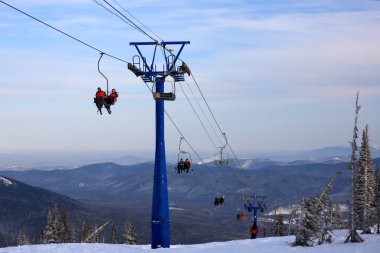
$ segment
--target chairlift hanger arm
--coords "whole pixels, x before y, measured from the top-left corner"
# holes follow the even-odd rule
[[[228,141],[226,135],[226,133],[222,133],[223,136],[225,140],[225,144],[222,148],[222,150],[228,145]]]
[[[179,149],[180,153],[184,152],[181,150],[181,145],[182,141],[184,138],[185,137],[181,137],[180,140],[179,145]]]
[[[109,82],[107,78],[100,70],[100,62],[104,54],[102,51],[100,54],[100,57],[98,61],[98,72],[106,79],[107,89],[107,95],[109,94],[108,83]]]

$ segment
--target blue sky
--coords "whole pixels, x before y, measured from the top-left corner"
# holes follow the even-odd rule
[[[118,0],[120,4],[165,41],[186,40],[191,42],[183,51],[181,57],[190,67],[223,131],[227,133],[229,142],[238,156],[245,156],[256,152],[306,150],[329,146],[348,145],[352,135],[356,91],[360,89],[360,130],[369,123],[370,145],[380,146],[380,2],[368,0],[342,0],[242,1],[236,0],[188,1]],[[106,85],[97,70],[98,53],[24,16],[0,3],[0,71],[1,111],[0,153],[35,152],[66,153],[95,153],[134,154],[154,152],[154,102],[142,80],[134,76],[124,63],[105,56],[101,63],[102,71],[109,77],[110,85],[119,91],[120,97],[111,115],[98,116],[92,99],[97,87]],[[137,53],[128,43],[134,41],[150,41],[147,37],[132,28],[91,0],[18,0],[6,2],[110,54],[128,61]],[[216,151],[188,103],[180,88],[177,84],[177,101],[165,103],[166,109],[193,147],[206,156],[212,156]],[[168,153],[177,153],[180,136],[171,123],[166,119],[166,144]],[[222,145],[205,118],[206,127],[217,146]],[[189,86],[196,92],[195,84],[189,77],[183,87],[190,96]],[[147,58],[153,52],[146,50]],[[194,96],[201,102],[199,93]],[[195,100],[194,107],[199,108]]]

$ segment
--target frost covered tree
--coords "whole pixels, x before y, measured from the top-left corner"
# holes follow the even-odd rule
[[[18,240],[18,245],[29,245],[30,243],[30,242],[26,235],[23,231],[20,231],[18,235],[17,242]]]
[[[355,215],[356,205],[355,201],[357,198],[355,188],[356,183],[355,177],[356,179],[357,158],[357,154],[358,148],[356,143],[358,136],[358,128],[357,126],[360,107],[359,102],[359,92],[357,92],[355,107],[355,114],[353,134],[353,138],[351,142],[350,141],[351,147],[351,154],[350,161],[348,167],[351,173],[351,189],[349,211],[349,217],[350,219],[349,224],[350,228],[349,229],[349,233],[344,243],[351,242],[362,242],[363,240],[359,235],[356,230],[357,229],[356,224],[357,217]]]
[[[296,233],[295,228],[297,224],[297,219],[295,219],[296,216],[300,209],[300,205],[296,205],[294,206],[293,207],[291,213],[288,220],[288,228],[287,235],[292,235]]]
[[[86,243],[98,243],[100,238],[100,235],[104,229],[105,229],[107,225],[111,223],[111,221],[108,221],[101,226],[98,229],[96,225],[95,225],[94,229],[90,235],[83,241]]]
[[[358,218],[357,223],[358,227],[362,229],[364,233],[371,233],[371,227],[375,221],[375,210],[374,206],[375,202],[375,182],[373,170],[372,159],[369,147],[368,130],[368,124],[364,130],[363,129],[362,140],[358,164],[356,182],[356,209],[357,213],[356,214]]]
[[[325,205],[321,215],[322,215],[322,219],[321,230],[319,233],[318,244],[319,245],[326,243],[330,244],[331,242],[332,244],[332,234],[333,236],[332,230],[333,224],[332,226],[333,218],[333,213],[332,215],[333,210],[333,206],[334,206],[330,200],[327,206]]]
[[[56,203],[53,210],[53,212],[49,210],[48,209],[47,219],[47,223],[45,229],[43,230],[42,241],[44,243],[60,243],[61,241],[60,230],[61,232],[61,226],[59,217],[59,213],[58,208]]]
[[[30,241],[32,245],[35,244],[41,244],[41,242],[38,237],[34,232],[33,234]]]
[[[73,243],[77,243],[78,241],[78,236],[77,232],[76,227],[72,225],[69,231],[70,231],[70,242]]]
[[[273,221],[272,230],[272,235],[275,236],[283,236],[285,235],[285,231],[284,216],[280,213],[279,215],[275,214],[275,217]]]
[[[53,214],[53,218],[52,235],[52,243],[59,243],[61,242],[60,233],[61,231],[59,217],[59,213],[57,204],[55,204]]]
[[[340,208],[340,204],[335,204],[331,202],[329,202],[327,209],[327,223],[329,223],[331,224],[331,228],[332,230],[336,229],[340,229],[344,228],[344,224],[341,207]]]
[[[71,242],[70,238],[70,234],[68,222],[67,217],[67,213],[65,209],[62,209],[61,214],[61,233],[61,242],[63,243],[67,243]]]
[[[54,224],[53,223],[53,218],[52,214],[50,210],[48,210],[47,219],[47,223],[44,230],[43,231],[42,242],[45,244],[49,243],[53,243],[53,228]]]
[[[135,245],[137,242],[137,235],[134,231],[132,222],[130,220],[126,222],[124,228],[124,235],[123,233],[124,243],[126,244]]]
[[[380,173],[378,165],[377,167],[376,165],[375,182],[376,182],[375,187],[375,201],[376,215],[377,233],[378,234],[380,234]]]
[[[319,233],[320,229],[321,221],[321,214],[320,216],[321,210],[317,204],[319,199],[312,197],[308,198],[303,198],[301,205],[301,219],[295,241],[292,245],[295,246],[313,246],[315,236]]]
[[[118,242],[117,239],[117,231],[116,226],[113,222],[111,232],[111,243],[116,244]]]
[[[301,219],[297,234],[296,235],[296,239],[292,246],[313,246],[315,241],[318,237],[318,244],[326,243],[331,243],[332,239],[331,226],[326,212],[324,212],[327,208],[329,201],[329,193],[332,188],[333,184],[337,178],[342,174],[338,170],[336,174],[324,188],[318,198],[304,198],[301,207]]]
[[[84,241],[88,238],[90,231],[90,227],[88,223],[89,222],[84,221],[82,225],[81,241],[82,242],[86,242]]]
[[[99,233],[98,228],[96,223],[93,228],[89,231],[89,235],[88,236],[84,241],[86,243],[98,243],[99,241]]]
[[[332,242],[332,235],[333,235],[331,227],[332,227],[331,221],[328,216],[327,214],[329,214],[326,212],[324,213],[323,214],[323,222],[321,230],[319,236],[318,241],[318,245],[320,245],[326,243],[331,244]]]
[[[321,229],[319,233],[319,237],[318,242],[319,245],[325,243],[331,243],[332,241],[332,226],[331,219],[329,219],[329,217],[328,212],[325,212],[325,210],[328,210],[328,206],[330,202],[329,199],[329,192],[331,191],[333,184],[337,178],[341,176],[341,171],[339,170],[329,183],[325,186],[323,190],[318,199],[317,206],[317,210],[319,210],[322,217],[321,224]]]

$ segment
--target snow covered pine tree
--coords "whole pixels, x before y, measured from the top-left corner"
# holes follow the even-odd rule
[[[126,222],[124,228],[124,232],[123,236],[125,244],[135,245],[137,242],[137,235],[134,231],[132,222],[130,220]]]
[[[357,229],[356,222],[357,219],[355,210],[357,209],[355,200],[357,199],[355,188],[356,182],[355,178],[356,178],[357,157],[356,153],[358,149],[357,146],[356,141],[358,137],[358,128],[357,126],[360,107],[359,102],[359,90],[357,93],[355,107],[355,118],[354,123],[353,138],[351,143],[350,141],[351,147],[351,159],[348,165],[351,173],[351,192],[350,196],[349,215],[350,220],[349,221],[349,233],[344,243],[351,242],[363,242],[363,240],[357,232],[356,229]]]
[[[367,234],[372,233],[371,226],[373,226],[376,221],[375,204],[375,180],[373,170],[372,159],[369,147],[368,130],[368,125],[365,126],[367,127],[363,130],[361,147],[360,150],[360,154],[358,162],[356,185],[357,201],[357,207],[358,227],[362,229],[363,233]]]

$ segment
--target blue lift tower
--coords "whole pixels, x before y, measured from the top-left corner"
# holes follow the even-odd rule
[[[151,249],[162,248],[170,248],[170,225],[166,167],[165,145],[164,132],[164,100],[175,101],[175,82],[184,81],[184,73],[190,74],[190,70],[183,61],[181,66],[176,66],[177,60],[185,45],[191,43],[188,41],[178,41],[176,42],[131,42],[129,43],[137,49],[138,55],[133,56],[133,62],[128,64],[128,68],[137,76],[140,76],[145,83],[152,83],[152,93],[155,100],[156,116],[156,136],[155,159],[153,187],[151,226]],[[157,70],[155,62],[157,47],[162,47],[163,49],[165,63],[162,70]],[[152,59],[149,65],[138,46],[154,46],[154,51]],[[172,90],[165,92],[165,80],[168,75],[172,77],[174,82],[170,87]],[[173,54],[172,50],[166,48],[167,45],[179,45],[180,47],[177,54]]]
[[[261,210],[259,211],[264,212],[266,208],[266,204],[264,202],[266,196],[260,196],[255,195],[251,196],[245,197],[244,204],[245,209],[249,212],[253,212],[253,225],[256,227],[258,227],[258,210]]]

